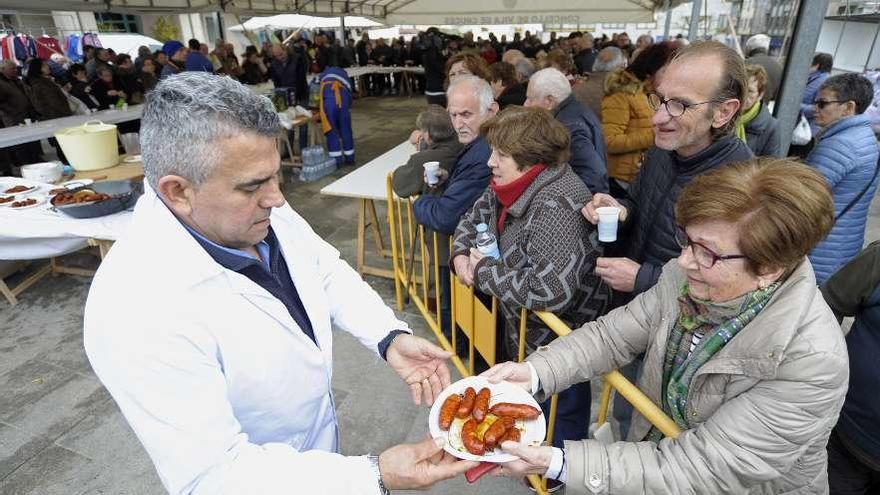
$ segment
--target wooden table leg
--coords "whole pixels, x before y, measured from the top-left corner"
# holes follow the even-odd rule
[[[364,275],[365,240],[365,232],[366,228],[365,221],[367,205],[368,199],[361,198],[360,205],[358,212],[357,243],[356,247],[357,251],[356,256],[358,274]]]
[[[51,262],[38,270],[34,273],[28,276],[20,283],[11,289],[10,291],[12,295],[17,296],[46,276],[53,273],[53,266]]]
[[[373,235],[377,251],[383,258],[387,258],[389,254],[388,250],[385,248],[374,201],[372,200],[365,200],[369,201],[370,223],[373,231]]]
[[[11,306],[15,306],[17,303],[17,298],[2,279],[0,279],[0,292],[7,300]]]

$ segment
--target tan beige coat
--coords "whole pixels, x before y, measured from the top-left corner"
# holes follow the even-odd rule
[[[778,290],[764,310],[696,373],[686,413],[699,426],[683,432],[677,439],[664,439],[658,444],[634,441],[645,437],[651,426],[635,412],[628,441],[607,445],[591,440],[565,443],[568,466],[567,494],[708,494],[828,494],[826,444],[845,397],[848,381],[848,360],[843,333],[817,288],[811,265],[804,260]],[[645,351],[644,367],[637,386],[658,404],[667,336],[678,315],[677,292],[685,277],[675,259],[666,265],[657,285],[624,306],[537,351],[527,359],[537,368],[543,396],[619,368]]]

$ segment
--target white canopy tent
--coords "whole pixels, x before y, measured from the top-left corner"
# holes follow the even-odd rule
[[[405,2],[393,1],[387,4],[389,8],[384,18],[386,24],[444,25],[541,24],[553,26],[564,25],[583,25],[601,22],[653,22],[653,5],[649,2],[619,0],[615,1],[601,0],[414,0]]]
[[[294,14],[284,14],[266,17],[254,17],[241,24],[230,27],[229,30],[238,32],[265,29],[332,29],[341,28],[340,17],[322,17]],[[367,18],[356,16],[345,16],[344,21],[345,28],[360,28],[379,27],[383,25]]]
[[[403,0],[236,0],[232,2],[228,0],[41,0],[35,4],[33,0],[3,0],[3,7],[9,9],[35,9],[77,11],[111,11],[117,13],[187,13],[220,11],[247,16],[271,15],[292,13],[319,16],[335,16],[346,15],[370,17],[386,24],[445,25],[504,24],[586,24],[600,22],[652,22],[654,8],[666,8],[666,0]],[[673,0],[675,6],[683,0]]]

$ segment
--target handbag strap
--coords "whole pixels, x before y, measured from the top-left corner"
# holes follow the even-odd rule
[[[871,186],[874,182],[878,175],[878,172],[880,172],[880,160],[879,158],[871,179],[865,186],[861,191],[835,218],[835,223],[845,214],[861,199]]]

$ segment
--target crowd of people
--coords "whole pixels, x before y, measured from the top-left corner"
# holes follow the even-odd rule
[[[98,48],[63,74],[47,61],[32,60],[22,81],[14,68],[0,63],[3,125],[16,125],[29,114],[50,118],[72,112],[70,95],[91,109],[146,100],[140,139],[147,183],[128,234],[118,241],[96,275],[85,310],[84,341],[90,363],[149,452],[169,493],[231,490],[268,494],[298,484],[303,491],[374,494],[389,489],[423,488],[476,466],[444,455],[435,441],[391,447],[379,455],[340,456],[332,392],[332,325],[350,333],[389,365],[411,390],[415,404],[432,402],[449,383],[448,353],[413,333],[288,204],[279,190],[278,115],[271,103],[241,85],[268,81],[307,96],[308,75],[356,65],[422,65],[426,106],[409,138],[419,150],[392,175],[396,194],[412,198],[415,221],[440,236],[438,305],[444,334],[451,338],[451,277],[499,301],[498,365],[483,370],[490,381],[509,381],[536,396],[549,413],[549,395],[560,393],[553,446],[500,445],[520,459],[495,468],[504,476],[544,475],[575,493],[875,493],[880,486],[880,400],[876,399],[878,276],[876,243],[860,253],[878,178],[880,152],[867,111],[874,101],[873,83],[859,74],[829,75],[833,62],[817,53],[804,97],[804,116],[813,138],[802,163],[782,156],[779,126],[769,111],[780,87],[781,67],[767,54],[770,38],[758,36],[746,42],[746,57],[718,42],[631,40],[624,32],[603,40],[578,32],[543,43],[529,32],[511,39],[449,38],[433,28],[410,40],[339,42],[326,35],[247,48],[243,64],[227,44],[167,41],[160,52],[142,51],[136,60]],[[683,432],[670,439],[622,402],[614,405],[622,441],[607,444],[587,439],[591,379],[620,368]],[[534,315],[526,323],[526,361],[517,364],[520,308],[554,312],[575,331],[560,338]],[[617,241],[599,241],[600,207],[617,209]],[[398,92],[400,79],[377,74],[367,82],[370,95]],[[496,238],[496,252],[478,249],[477,234]],[[353,156],[352,139],[342,136],[337,158]],[[837,318],[849,315],[857,321],[846,339]],[[426,162],[438,162],[435,176],[424,174]]]
[[[509,446],[522,460],[500,468],[505,475],[543,474],[575,486],[575,492],[603,487],[610,493],[642,493],[650,486],[659,491],[708,493],[825,492],[830,481],[832,493],[870,493],[877,488],[878,444],[874,435],[855,436],[878,425],[879,403],[861,396],[849,410],[847,432],[834,428],[846,394],[849,372],[843,333],[817,288],[850,262],[870,263],[862,254],[868,209],[878,185],[878,144],[866,112],[874,99],[873,83],[860,74],[829,75],[831,61],[817,53],[805,94],[814,136],[802,164],[782,157],[779,125],[769,112],[780,83],[777,60],[767,56],[769,38],[758,36],[746,43],[747,58],[717,42],[617,44],[593,50],[592,38],[574,33],[566,42],[537,47],[525,42],[534,58],[515,47],[504,50],[499,60],[484,56],[489,43],[450,55],[444,65],[445,98],[427,94],[430,105],[418,118],[443,115],[438,105],[446,105],[449,121],[431,131],[419,125],[410,138],[422,150],[394,174],[393,187],[400,197],[419,195],[413,210],[418,222],[452,240],[450,252],[443,251],[439,276],[442,331],[450,338],[449,277],[498,299],[504,318],[498,334],[500,360],[516,360],[519,337],[519,308],[552,311],[577,331],[560,339],[539,319],[530,315],[526,329],[526,364],[500,364],[485,373],[494,379],[512,381],[543,398],[560,391],[556,436],[552,447]],[[620,368],[685,431],[677,440],[667,440],[621,400],[615,406],[623,437],[634,443],[603,444],[585,439],[590,400],[589,379]],[[439,159],[430,135],[455,130],[463,149],[444,145],[439,183],[428,186],[419,172],[424,161]],[[596,230],[601,206],[619,210],[618,241],[599,243]],[[487,256],[475,243],[481,223],[497,238],[498,256]],[[866,395],[879,381],[864,368],[858,389]],[[585,59],[582,42],[589,46],[593,72],[581,75],[578,60]],[[832,289],[841,300],[857,301],[840,281]],[[862,474],[868,489],[852,492],[854,471]],[[851,301],[838,314],[854,315],[860,309]],[[864,298],[878,286],[876,281],[859,289]],[[865,328],[859,338],[878,345]]]

